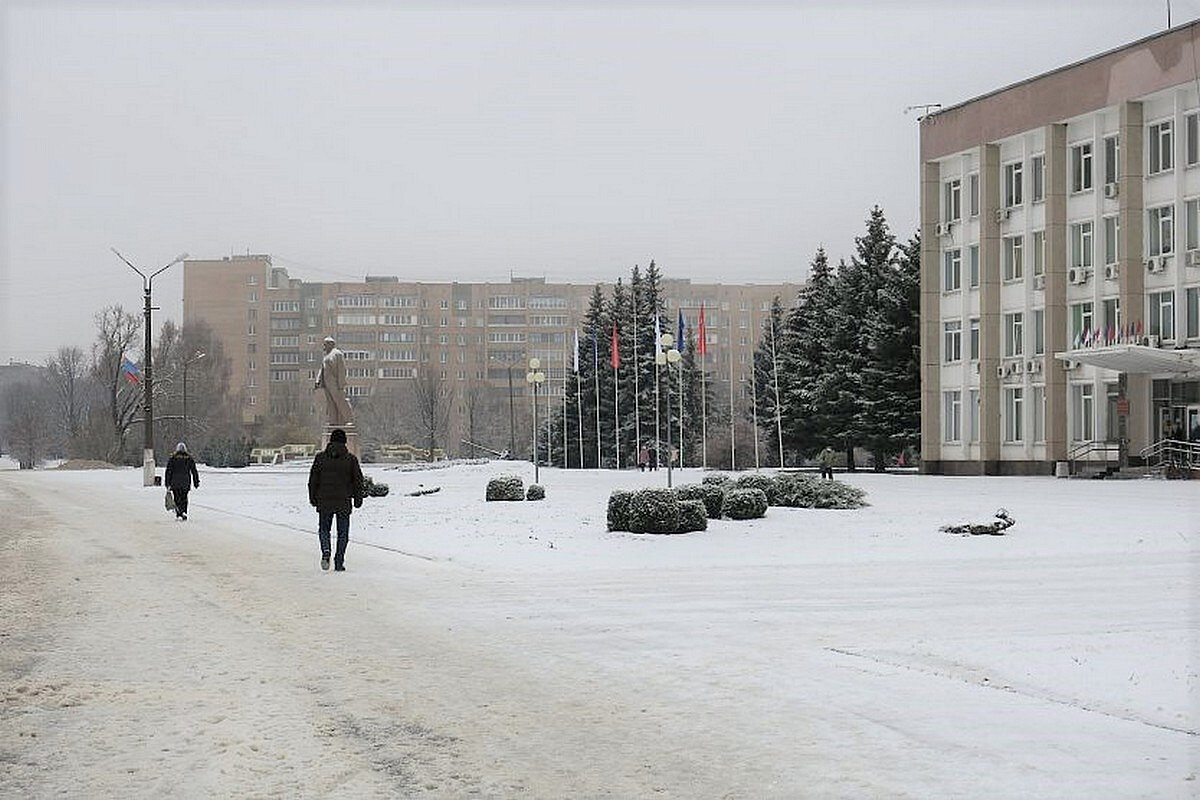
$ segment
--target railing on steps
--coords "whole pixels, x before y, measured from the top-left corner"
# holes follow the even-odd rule
[[[1187,478],[1200,473],[1200,442],[1193,442],[1175,439],[1162,439],[1144,448],[1140,453],[1144,463],[1154,471],[1167,477],[1178,477]]]
[[[1105,470],[1117,469],[1120,463],[1120,446],[1119,442],[1100,441],[1082,442],[1067,452],[1067,458],[1070,475],[1078,474],[1076,463],[1081,462],[1088,466],[1099,466]]]

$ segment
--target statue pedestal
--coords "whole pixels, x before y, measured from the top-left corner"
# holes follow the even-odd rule
[[[321,448],[324,449],[329,443],[330,435],[334,429],[341,428],[346,434],[347,440],[346,444],[349,452],[361,459],[359,437],[356,427],[353,423],[338,425],[331,425],[327,424],[323,427],[321,443]]]

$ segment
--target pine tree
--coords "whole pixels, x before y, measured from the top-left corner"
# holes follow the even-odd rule
[[[781,300],[777,295],[773,300],[768,317],[763,321],[761,338],[754,353],[754,368],[753,375],[758,425],[769,445],[765,462],[770,465],[781,466],[778,439],[779,423],[787,413],[783,403],[782,387],[777,383],[779,346],[784,325],[784,312]]]
[[[825,375],[830,369],[829,347],[832,334],[831,318],[838,312],[833,275],[824,248],[818,248],[811,263],[809,279],[798,295],[797,304],[788,315],[783,326],[780,345],[780,383],[781,403],[786,410],[783,422],[785,449],[799,453],[803,457],[811,456],[826,445],[826,408],[820,393]]]

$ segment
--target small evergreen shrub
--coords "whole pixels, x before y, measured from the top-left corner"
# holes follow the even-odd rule
[[[703,500],[695,499],[679,500],[679,520],[678,533],[686,533],[706,530],[708,518],[706,507]]]
[[[389,493],[390,489],[389,485],[382,483],[377,483],[369,476],[364,476],[363,481],[363,495],[369,497],[381,497],[385,496]]]
[[[860,488],[834,480],[827,480],[822,482],[817,480],[818,485],[814,494],[813,508],[843,509],[850,509],[857,508],[867,505],[865,498],[865,491]]]
[[[757,473],[750,473],[737,476],[735,482],[736,487],[740,489],[759,489],[765,494],[769,505],[777,505],[776,498],[777,485],[774,476]]]
[[[486,501],[520,501],[524,499],[524,485],[521,477],[514,475],[503,475],[489,480],[486,490]]]
[[[531,484],[528,488],[526,494],[526,500],[531,501],[537,501],[545,499],[545,488],[538,484]]]
[[[699,484],[689,484],[681,486],[676,489],[677,496],[681,501],[688,500],[699,500],[704,503],[707,517],[713,519],[720,518],[724,497],[724,490],[720,484],[712,483],[703,483]]]
[[[629,530],[634,533],[657,533],[670,534],[679,531],[679,502],[672,490],[660,488],[648,488],[634,492],[629,503]]]
[[[781,474],[776,477],[776,505],[790,507],[813,508],[851,509],[867,505],[864,490],[836,480],[825,480],[806,474]]]
[[[754,488],[736,489],[726,491],[722,515],[735,520],[756,519],[764,516],[768,506],[766,494],[762,490]]]
[[[614,490],[610,495],[607,511],[607,526],[609,531],[629,531],[629,506],[634,492],[624,490]]]
[[[732,483],[732,478],[726,474],[714,473],[703,476],[702,480],[702,484],[709,485],[726,486]]]

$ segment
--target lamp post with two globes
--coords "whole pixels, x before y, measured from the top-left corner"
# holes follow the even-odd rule
[[[538,388],[546,379],[545,373],[540,369],[541,365],[539,357],[529,358],[529,370],[526,375],[526,380],[532,390],[533,414],[533,429],[532,433],[533,443],[532,457],[535,469],[534,483],[539,483],[538,425],[537,412],[537,400]]]
[[[671,366],[679,363],[681,358],[679,351],[675,347],[674,335],[668,333],[664,333],[660,335],[655,354],[656,369],[661,366],[666,365],[668,369],[667,386],[667,399],[668,419],[666,427],[667,435],[667,451],[665,455],[667,463],[667,487],[672,488],[672,474],[673,456],[671,440],[671,425],[670,421],[671,397]]]

